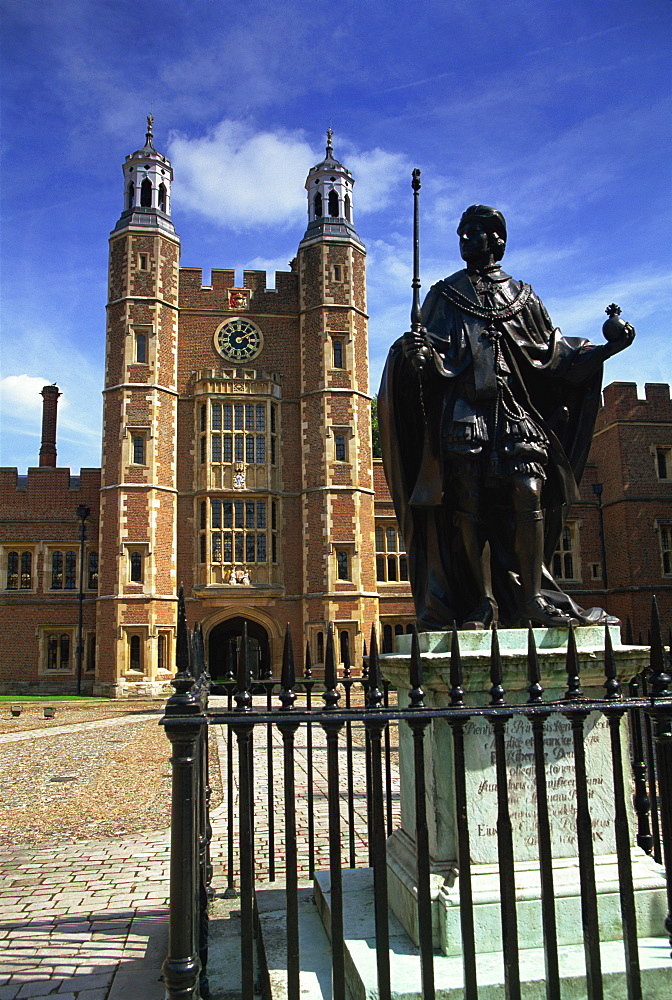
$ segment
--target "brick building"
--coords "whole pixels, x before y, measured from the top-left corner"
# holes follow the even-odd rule
[[[365,249],[353,225],[353,176],[334,156],[329,133],[325,159],[308,172],[308,225],[289,271],[275,274],[275,288],[267,288],[265,272],[246,271],[238,288],[233,270],[213,270],[211,286],[204,286],[200,269],[180,267],[180,243],[170,216],[172,165],[154,147],[150,123],[144,147],[129,155],[124,164],[124,209],[111,235],[101,469],[82,469],[79,478],[56,466],[56,387],[45,387],[41,464],[19,477],[16,469],[0,470],[0,600],[3,622],[0,652],[0,691],[73,690],[79,673],[82,690],[113,695],[163,691],[173,664],[177,590],[184,585],[189,623],[201,621],[211,673],[221,678],[245,623],[250,637],[254,670],[278,672],[286,623],[291,623],[298,660],[307,643],[315,666],[323,661],[327,621],[335,624],[340,654],[359,662],[372,622],[380,620],[386,644],[413,619],[405,556],[380,462],[372,457],[367,333]],[[656,591],[668,616],[672,611],[672,414],[668,386],[647,386],[647,401],[637,400],[636,386],[617,384],[607,388],[580,505],[573,511],[554,565],[565,585],[587,603],[605,603],[639,629],[646,627],[651,592]],[[608,559],[602,559],[601,522]]]
[[[672,622],[672,404],[668,384],[646,384],[645,399],[639,399],[635,383],[613,383],[605,388],[589,458],[581,486],[581,500],[570,513],[552,569],[555,576],[582,606],[603,605],[632,627],[634,639],[647,640],[652,596],[656,594],[664,626]]]

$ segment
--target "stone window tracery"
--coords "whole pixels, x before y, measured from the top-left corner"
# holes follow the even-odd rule
[[[563,529],[556,551],[553,556],[551,572],[555,580],[569,581],[581,579],[580,566],[578,531],[579,526],[577,521],[568,520]]]
[[[270,585],[281,581],[277,502],[273,495],[280,487],[280,473],[275,462],[280,453],[276,443],[280,428],[278,407],[279,385],[265,374],[232,369],[216,377],[208,372],[201,373],[205,393],[198,396],[195,411],[198,490],[195,499],[195,546],[200,586],[238,585]]]
[[[77,554],[75,550],[60,551],[58,550],[51,553],[51,582],[50,589],[55,590],[76,590],[77,565]]]
[[[143,575],[142,554],[137,551],[130,552],[130,571],[129,578],[132,583],[143,583]]]
[[[98,551],[90,551],[88,554],[88,566],[87,589],[92,590],[97,590],[98,586]]]
[[[667,446],[659,447],[655,448],[655,458],[657,478],[662,481],[672,481],[672,447]]]
[[[72,634],[68,631],[59,633],[53,632],[48,634],[46,640],[46,664],[47,670],[69,670],[71,665]]]
[[[6,590],[29,590],[33,589],[33,551],[17,549],[8,551],[7,555],[6,570]]]
[[[408,581],[408,566],[404,542],[395,522],[378,520],[375,528],[376,574],[378,582],[391,582]]]
[[[659,522],[657,526],[659,534],[661,557],[662,576],[672,576],[672,522]]]

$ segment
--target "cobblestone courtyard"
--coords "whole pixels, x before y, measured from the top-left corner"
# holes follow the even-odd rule
[[[167,951],[170,780],[169,745],[159,725],[163,704],[110,703],[88,709],[58,705],[55,720],[39,719],[42,709],[27,703],[19,719],[10,718],[10,705],[1,705],[0,733],[3,761],[0,833],[0,1000],[52,996],[65,1000],[163,1000],[160,968]],[[227,830],[225,793],[227,740],[220,726],[210,729],[214,887],[218,895],[226,889]],[[266,727],[255,740],[255,839],[258,880],[268,879],[269,845]],[[327,867],[326,756],[321,728],[314,726],[311,758],[313,765],[316,868]],[[363,732],[353,726],[352,783],[355,823],[354,847],[358,865],[366,865],[366,800]],[[303,877],[308,874],[306,782],[308,749],[304,732],[298,732],[296,750],[299,852]],[[276,876],[282,876],[282,801],[278,792],[274,800]],[[282,789],[281,737],[274,728],[272,788]],[[343,816],[347,818],[347,791],[345,733],[340,758]],[[393,766],[393,815],[398,814],[398,775]],[[349,837],[343,836],[343,864],[349,864]]]

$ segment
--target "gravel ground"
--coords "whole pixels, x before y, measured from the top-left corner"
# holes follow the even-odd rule
[[[170,745],[155,713],[163,711],[163,702],[55,703],[56,719],[43,719],[43,704],[24,702],[21,717],[11,719],[9,703],[0,703],[0,733],[25,733],[26,738],[16,742],[0,741],[1,766],[0,791],[0,847],[41,846],[56,839],[62,843],[149,832],[170,826]],[[215,741],[211,739],[211,782],[213,786],[212,806],[222,800]],[[123,716],[123,724],[88,729],[85,723]],[[80,723],[76,732],[49,734],[50,729]]]

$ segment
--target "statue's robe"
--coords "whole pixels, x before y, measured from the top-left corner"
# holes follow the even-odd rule
[[[401,337],[390,349],[378,397],[378,417],[384,468],[408,555],[409,576],[419,628],[443,629],[464,621],[481,600],[454,527],[454,503],[451,499],[450,476],[459,475],[459,462],[453,453],[448,459],[442,438],[446,428],[464,408],[464,389],[468,384],[471,397],[486,402],[493,397],[493,345],[486,321],[454,305],[462,294],[477,307],[482,304],[465,269],[433,285],[424,301],[422,317],[432,355],[421,375],[403,353]],[[552,324],[544,306],[532,290],[499,271],[489,301],[499,309],[524,298],[525,304],[515,315],[494,321],[508,383],[516,401],[545,432],[549,443],[542,497],[544,516],[544,596],[582,621],[606,620],[597,608],[585,613],[555,584],[547,567],[556,551],[569,506],[578,499],[578,487],[587,458],[600,399],[603,360],[612,353],[608,344],[597,346],[578,338],[565,338]],[[483,515],[491,552],[494,592],[502,625],[519,624],[520,590],[513,547],[514,522],[512,510],[504,492],[500,504],[495,497]]]

